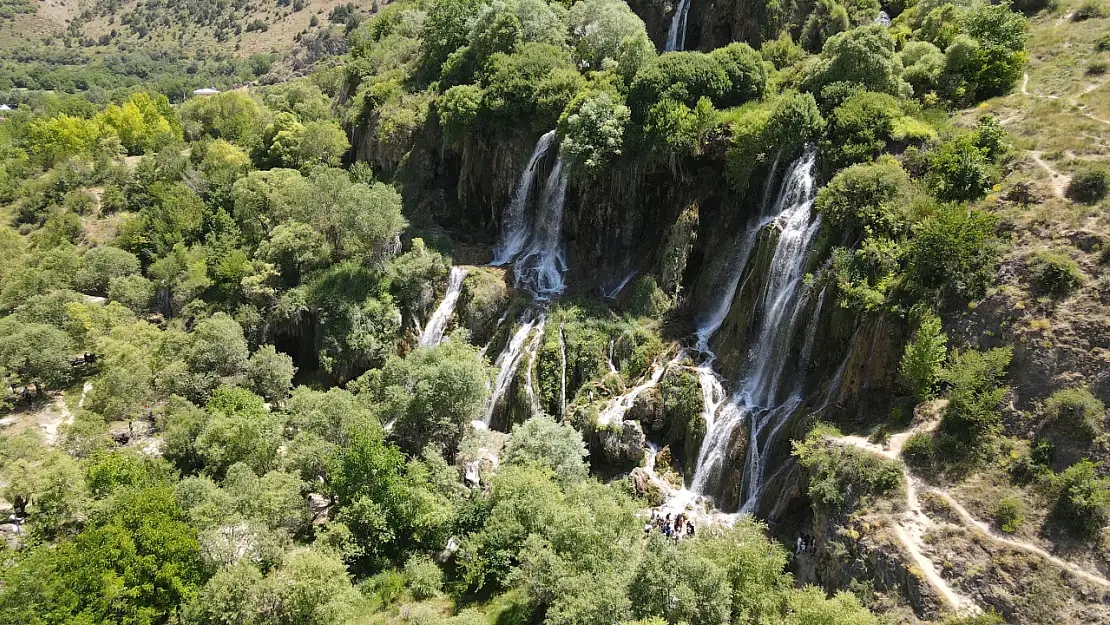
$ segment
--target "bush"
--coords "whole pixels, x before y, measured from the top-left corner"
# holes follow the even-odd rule
[[[1073,175],[1066,192],[1067,197],[1074,201],[1089,204],[1095,204],[1106,198],[1110,189],[1110,172],[1100,167],[1088,166],[1079,170]]]
[[[1104,404],[1098,399],[1084,386],[1056,391],[1046,401],[1044,407],[1045,414],[1050,420],[1072,428],[1086,438],[1093,439],[1102,433],[1105,410]]]
[[[422,600],[433,597],[439,593],[443,582],[443,572],[431,558],[421,555],[409,557],[405,564],[404,573],[406,582],[415,599]]]
[[[669,100],[693,108],[703,96],[714,102],[720,102],[732,87],[729,76],[718,61],[709,55],[696,52],[669,52],[662,55],[653,63],[641,69],[636,75],[629,89],[627,100],[634,119],[644,120],[651,109],[664,100]]]
[[[996,231],[998,218],[993,214],[952,205],[939,206],[937,212],[915,228],[915,237],[908,252],[910,278],[913,288],[939,292],[949,303],[978,297],[994,277],[994,268],[1000,251]]]
[[[944,143],[930,155],[928,181],[937,198],[943,201],[972,201],[984,197],[991,183],[991,174],[987,151],[976,145],[974,136],[966,135]]]
[[[560,146],[562,154],[566,156],[573,166],[588,174],[597,173],[613,158],[622,154],[625,127],[628,123],[630,112],[614,95],[606,91],[586,96],[581,96],[569,105],[560,122],[560,129],[563,139]]]
[[[1032,283],[1039,292],[1056,297],[1063,297],[1077,290],[1085,282],[1085,277],[1078,265],[1074,260],[1064,254],[1043,250],[1034,253],[1027,261],[1027,265]]]
[[[940,430],[950,451],[958,456],[965,456],[983,448],[996,437],[1001,428],[1001,405],[1008,389],[1001,384],[1012,357],[1012,347],[1002,347],[981,352],[973,350],[954,352],[943,376],[950,386],[947,396],[949,401],[944,411]]]
[[[1098,39],[1096,41],[1094,46],[1096,52],[1103,52],[1110,51],[1110,33],[1103,35]]]
[[[907,466],[919,471],[926,471],[932,468],[935,460],[935,443],[932,435],[924,432],[918,432],[907,438],[903,445],[901,452],[901,457]]]
[[[1013,497],[1007,497],[1000,500],[994,510],[994,517],[995,523],[1003,532],[1011,534],[1017,531],[1024,519],[1020,500]]]
[[[1092,19],[1097,19],[1107,15],[1107,11],[1104,6],[1103,0],[1085,0],[1081,6],[1075,10],[1072,16],[1072,20],[1077,22]]]
[[[893,235],[903,228],[905,220],[901,210],[910,186],[910,178],[895,159],[883,159],[875,163],[854,165],[837,173],[829,183],[819,192],[815,201],[815,208],[832,228],[856,235],[864,233]]]
[[[821,143],[821,152],[824,169],[831,171],[856,163],[869,161],[884,149],[892,133],[894,123],[902,114],[897,98],[887,94],[861,91],[848,97],[829,114],[826,138]]]
[[[929,311],[923,317],[912,341],[907,344],[900,365],[899,372],[904,385],[917,399],[924,400],[930,396],[940,376],[946,352],[947,337],[942,328],[941,319]]]
[[[1055,507],[1055,513],[1071,532],[1083,539],[1095,539],[1110,520],[1110,479],[1098,477],[1096,465],[1085,459],[1058,474],[1055,481],[1059,495]]]
[[[710,57],[717,61],[728,77],[731,85],[718,104],[723,107],[736,106],[752,100],[758,100],[763,96],[767,79],[761,56],[747,44],[734,42],[723,48],[717,49],[710,53]]]

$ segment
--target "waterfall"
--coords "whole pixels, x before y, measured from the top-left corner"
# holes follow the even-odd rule
[[[653,369],[648,379],[611,401],[598,415],[597,421],[599,425],[607,425],[614,422],[620,423],[627,412],[634,404],[637,397],[645,391],[658,385],[666,371],[669,367],[675,365],[686,355],[681,351],[671,361],[658,363]]]
[[[525,393],[528,400],[532,417],[543,413],[539,399],[534,389],[534,371],[539,350],[544,334],[545,318],[541,316],[536,324],[532,333],[532,337],[527,346],[525,352],[528,357],[527,368],[525,372]]]
[[[679,0],[674,12],[668,32],[667,39],[664,47],[664,51],[681,51],[685,49],[685,43],[687,24],[687,15],[691,4],[691,0]]]
[[[700,312],[695,318],[697,329],[697,349],[704,353],[711,353],[708,343],[709,339],[719,328],[728,314],[745,269],[755,248],[759,233],[777,217],[776,211],[770,209],[778,207],[779,202],[772,203],[770,194],[778,167],[777,159],[772,167],[762,204],[763,208],[750,225],[741,236],[730,257],[722,276],[723,283],[713,284],[710,292],[718,294],[717,298],[711,301],[706,309]]]
[[[557,160],[547,179],[534,220],[532,236],[528,246],[521,252],[514,265],[516,287],[531,291],[538,300],[546,300],[561,294],[565,287],[563,276],[566,266],[565,252],[562,237],[563,211],[569,178],[568,173],[564,170],[562,158]]]
[[[561,382],[560,380],[561,389],[560,418],[565,418],[566,414],[567,388],[567,377],[566,377],[568,361],[567,362],[566,340],[564,326],[561,322],[559,329],[559,340],[561,355]]]
[[[742,491],[744,510],[750,510],[762,489],[766,452],[802,399],[796,389],[785,396],[780,387],[786,366],[791,360],[791,345],[806,303],[808,288],[804,283],[804,268],[821,222],[811,214],[815,188],[812,172],[816,154],[810,148],[789,170],[782,184],[770,219],[760,219],[741,239],[733,283],[737,283],[751,254],[762,223],[773,223],[779,234],[762,295],[755,301],[759,309],[760,330],[748,356],[749,370],[736,391],[726,400],[719,399],[724,393],[711,369],[713,354],[706,349],[710,359],[698,371],[705,399],[707,433],[700,450],[692,486],[694,493],[710,494],[722,476],[731,441],[737,428],[749,423],[749,439]],[[726,300],[715,305],[699,322],[699,347],[706,348],[709,338],[727,315],[736,288],[734,284]],[[811,344],[811,330],[807,325],[805,342]]]
[[[488,427],[497,406],[506,393],[519,366],[524,352],[525,344],[537,321],[529,310],[521,319],[519,327],[495,362],[497,373],[491,393],[486,406],[486,413],[483,423]],[[542,314],[538,319],[542,328],[543,318]]]
[[[564,206],[569,177],[561,158],[557,159],[546,180],[537,202],[532,202],[536,174],[543,157],[548,154],[556,138],[554,129],[541,136],[514,192],[502,227],[501,236],[491,264],[498,265],[513,263],[516,287],[533,293],[537,300],[548,300],[562,293],[565,287],[563,275],[566,269],[566,259],[562,234]]]
[[[556,138],[556,130],[551,130],[540,137],[514,191],[501,230],[500,240],[494,251],[493,265],[501,265],[509,263],[523,250],[531,235],[532,226],[528,208],[536,171],[542,157],[546,155]]]
[[[463,281],[468,273],[468,269],[456,266],[451,268],[449,276],[448,287],[443,299],[432,315],[421,334],[419,341],[419,346],[434,346],[439,344],[442,340],[448,323],[454,311],[455,306],[461,291]]]
[[[884,10],[880,10],[880,11],[874,21],[874,23],[882,26],[888,28],[892,25],[892,21],[888,13]]]

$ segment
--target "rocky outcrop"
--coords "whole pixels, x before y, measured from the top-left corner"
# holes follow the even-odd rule
[[[644,460],[645,438],[639,422],[627,420],[620,423],[597,429],[591,445],[591,458],[599,458],[609,470],[614,472],[627,471],[640,465]]]

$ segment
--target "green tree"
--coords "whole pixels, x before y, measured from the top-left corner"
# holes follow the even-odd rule
[[[602,69],[605,58],[622,63],[622,75],[633,76],[637,68],[623,66],[626,59],[638,59],[638,55],[629,55],[630,51],[639,49],[639,43],[647,37],[644,23],[627,4],[618,0],[583,0],[572,5],[568,17],[569,44],[573,50],[577,61],[587,64],[594,69]],[[654,48],[650,53],[654,57]]]
[[[546,415],[540,415],[514,427],[511,438],[505,449],[504,462],[509,464],[528,465],[534,464],[549,469],[562,484],[567,485],[586,479],[588,468],[585,460],[588,451],[580,433],[567,423],[558,423]]]
[[[258,473],[264,473],[275,467],[277,450],[281,440],[279,421],[267,411],[261,398],[243,389],[220,387],[214,393],[206,408],[210,416],[202,423],[194,443],[196,452],[207,470],[220,477],[233,465],[242,462]]]
[[[949,305],[979,296],[991,281],[1000,250],[996,233],[998,218],[990,213],[958,206],[941,205],[937,207],[936,213],[916,226],[907,256],[907,262],[911,289],[940,293]]]
[[[848,30],[850,26],[848,14],[844,7],[833,0],[819,0],[813,5],[813,9],[804,25],[799,42],[807,51],[815,53],[820,52],[826,40],[838,33]]]
[[[903,385],[919,400],[924,400],[930,397],[941,376],[942,368],[946,354],[947,335],[943,331],[941,321],[932,311],[926,311],[921,316],[917,330],[911,341],[907,343],[901,361],[899,371]]]
[[[1064,521],[1072,532],[1078,537],[1090,540],[1095,539],[1110,520],[1110,479],[1099,477],[1096,465],[1085,458],[1056,476],[1055,485],[1059,494],[1054,511],[1059,518]]]
[[[899,95],[903,95],[907,87],[900,77],[902,69],[896,53],[895,43],[885,27],[878,25],[869,25],[834,35],[827,40],[820,55],[807,62],[802,71],[802,83],[806,91],[819,94],[825,86],[838,82],[856,83],[869,91]]]
[[[967,135],[942,143],[929,157],[928,183],[938,198],[943,201],[970,201],[984,197],[991,184],[992,174],[989,161],[984,150],[975,145],[972,136]]]
[[[39,383],[51,388],[56,388],[66,383],[72,376],[71,366],[69,360],[75,353],[75,347],[71,338],[63,331],[48,325],[37,323],[22,323],[12,316],[0,320],[0,367],[10,373],[16,374],[19,380],[26,384]]]
[[[710,56],[718,62],[728,77],[731,85],[719,103],[723,107],[737,106],[753,100],[758,100],[763,97],[766,86],[767,78],[762,57],[747,44],[735,42],[711,52]]]
[[[944,411],[939,431],[953,454],[963,457],[980,450],[992,441],[1001,428],[1001,403],[1008,389],[1002,383],[1012,356],[1012,347],[996,348],[983,352],[971,350],[953,352],[948,366],[944,369],[943,377],[949,386],[947,397],[949,402]]]
[[[288,394],[292,387],[292,380],[296,370],[292,358],[285,354],[279,352],[271,345],[262,345],[248,360],[246,374],[253,392],[271,401],[282,401]]]
[[[109,246],[99,246],[89,249],[82,257],[82,265],[76,276],[76,283],[79,290],[99,294],[106,294],[111,279],[137,274],[140,270],[140,262],[136,256],[124,250]]]
[[[875,163],[854,165],[838,172],[827,185],[819,191],[815,201],[815,208],[829,225],[840,231],[854,234],[885,235],[890,236],[900,234],[907,226],[907,217],[903,213],[903,206],[907,203],[910,187],[910,178],[895,159],[884,158]]]
[[[662,55],[639,71],[629,87],[628,102],[633,118],[638,121],[644,120],[651,108],[665,101],[671,101],[689,107],[694,107],[702,97],[707,98],[712,102],[721,102],[732,86],[728,74],[718,61],[709,55],[696,52],[670,52]]]
[[[563,137],[560,146],[561,153],[567,156],[572,164],[588,174],[598,173],[611,159],[622,154],[625,128],[630,118],[630,110],[610,93],[605,91],[594,94],[578,96],[568,107],[560,121],[560,129]]]
[[[150,280],[137,274],[118,277],[114,277],[109,280],[107,294],[109,301],[118,302],[135,312],[140,314],[150,312],[153,306],[154,294],[154,286]]]
[[[168,100],[164,95],[158,94],[153,96],[144,92],[137,92],[120,105],[110,105],[96,117],[102,125],[113,130],[128,153],[134,155],[157,151],[169,144],[182,138],[182,130],[175,113]]]
[[[475,348],[461,341],[448,340],[435,347],[417,349],[404,358],[391,357],[382,369],[369,372],[359,383],[372,401],[380,406],[383,422],[396,420],[392,433],[405,449],[415,453],[432,443],[440,451],[450,456],[456,448],[464,431],[472,421],[481,418],[488,391],[489,369]]]
[[[828,115],[826,133],[820,144],[823,161],[822,167],[830,172],[856,163],[869,162],[884,149],[893,131],[895,121],[902,116],[901,109],[896,98],[888,94],[860,91],[850,96]]]

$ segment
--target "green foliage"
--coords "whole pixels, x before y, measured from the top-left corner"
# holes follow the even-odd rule
[[[113,131],[126,151],[133,155],[154,152],[182,138],[182,130],[175,113],[166,97],[162,95],[152,96],[146,93],[140,92],[134,94],[120,105],[110,105],[96,117],[99,123]]]
[[[292,387],[292,380],[296,370],[291,357],[278,351],[271,345],[263,345],[247,360],[246,375],[253,392],[271,401],[280,401],[287,396]]]
[[[929,398],[941,376],[942,368],[946,354],[947,335],[943,331],[940,318],[930,311],[926,311],[921,317],[917,330],[912,339],[906,346],[901,361],[899,371],[903,385],[920,401]]]
[[[457,85],[446,90],[436,101],[436,109],[446,137],[451,143],[460,143],[481,110],[484,95],[482,89],[476,85]]]
[[[861,91],[849,97],[827,116],[828,123],[825,135],[820,144],[823,167],[831,171],[856,163],[868,162],[882,151],[893,132],[895,121],[901,117],[901,111],[897,99],[887,94]]]
[[[266,120],[265,110],[256,100],[246,93],[236,90],[221,93],[210,97],[194,98],[184,103],[180,109],[181,122],[186,137],[193,140],[206,136],[216,139],[223,139],[249,150],[259,144]]]
[[[825,43],[831,36],[849,29],[849,17],[845,8],[833,0],[819,0],[813,5],[813,9],[802,30],[799,43],[808,51],[815,53],[820,52]]]
[[[1101,0],[1085,0],[1072,14],[1072,20],[1077,22],[1104,17],[1109,13]]]
[[[1001,383],[1012,358],[1012,347],[1001,347],[982,352],[973,350],[954,351],[943,374],[944,379],[949,386],[947,394],[948,403],[943,412],[940,430],[947,455],[960,459],[981,451],[992,443],[1001,429],[1001,414],[1002,402],[1009,389]]]
[[[842,233],[894,236],[906,229],[906,217],[903,213],[910,189],[910,179],[895,159],[882,159],[876,163],[855,165],[842,170],[824,187],[820,190],[815,201],[815,207],[829,225]]]
[[[956,206],[941,205],[937,207],[936,212],[915,227],[907,258],[911,288],[939,293],[948,304],[969,300],[979,296],[993,279],[995,267],[1000,251],[996,233],[998,218],[990,213]]]
[[[114,279],[137,274],[140,270],[140,262],[136,256],[126,251],[110,246],[103,246],[90,249],[82,257],[82,265],[76,276],[76,285],[79,290],[99,294],[106,294],[110,282]]]
[[[889,496],[900,491],[904,479],[899,463],[889,461],[868,452],[824,440],[818,433],[814,433],[805,441],[795,442],[793,453],[809,473],[809,495],[814,504],[831,513],[844,514],[869,504],[872,498]]]
[[[0,368],[24,383],[40,383],[49,388],[58,388],[67,382],[72,375],[69,359],[75,352],[72,340],[66,333],[52,326],[39,323],[22,323],[11,316],[0,320]]]
[[[1079,289],[1086,280],[1085,276],[1075,261],[1065,254],[1044,250],[1040,250],[1032,254],[1027,261],[1027,265],[1031,281],[1037,290],[1041,293],[1055,297],[1064,297]]]
[[[943,201],[967,201],[980,199],[985,196],[992,183],[993,176],[987,156],[987,151],[977,146],[973,136],[965,135],[943,143],[929,155],[928,181],[937,198]]]
[[[465,429],[473,421],[481,418],[488,391],[489,370],[476,348],[457,340],[450,339],[434,347],[417,349],[404,358],[394,356],[388,359],[382,369],[369,372],[355,383],[379,409],[382,422],[395,421],[392,433],[405,449],[415,452],[433,443],[439,451],[449,454],[455,450]]]
[[[595,174],[602,170],[609,160],[620,155],[623,147],[625,127],[629,120],[630,110],[609,92],[601,92],[591,95],[582,94],[569,104],[560,121],[560,130],[563,137],[560,146],[561,153],[567,156],[571,163],[589,175]]]
[[[587,449],[580,433],[567,423],[557,423],[550,417],[543,415],[533,418],[513,428],[512,436],[505,450],[504,462],[523,466],[536,465],[551,471],[559,482],[566,486],[585,479],[588,467],[585,461]]]
[[[1059,494],[1053,511],[1072,533],[1078,537],[1091,540],[1095,539],[1110,520],[1110,479],[1098,476],[1096,464],[1084,458],[1055,477],[1055,486]]]
[[[483,82],[484,91],[483,104],[494,119],[506,122],[524,120],[531,120],[534,128],[553,128],[566,106],[579,91],[583,80],[574,67],[569,51],[549,44],[527,43],[522,46],[519,52],[511,54],[499,52],[491,56]]]
[[[1012,497],[1005,497],[999,501],[993,512],[994,523],[1004,532],[1010,534],[1015,533],[1020,527],[1024,520],[1021,501],[1016,498]]]
[[[763,60],[759,53],[746,44],[735,42],[712,51],[709,56],[717,61],[728,77],[730,85],[718,103],[722,107],[738,106],[753,100],[758,100],[763,97],[767,81],[766,71],[763,65]]]
[[[918,432],[909,436],[903,444],[901,455],[902,460],[911,468],[921,471],[927,471],[932,468],[936,459],[936,452],[934,439],[932,435],[924,432]]]
[[[647,36],[644,23],[626,3],[615,0],[584,0],[572,4],[568,18],[569,43],[577,61],[588,64],[592,69],[603,69],[607,59],[618,64],[620,74],[627,80],[632,78],[642,66],[655,56],[654,48]]]
[[[766,129],[766,136],[774,146],[778,146],[779,154],[784,157],[797,154],[803,146],[818,137],[825,130],[825,121],[821,115],[813,96],[808,93],[786,92],[773,105]]]
[[[672,103],[668,107],[673,109],[675,103],[691,108],[697,105],[700,99],[706,98],[711,102],[720,102],[732,88],[730,77],[718,60],[712,56],[696,52],[667,52],[643,68],[637,73],[629,88],[628,103],[634,120],[639,121],[650,118],[652,110],[666,102]]]
[[[405,581],[416,600],[423,600],[433,597],[439,593],[443,582],[443,572],[433,560],[426,556],[412,556],[406,562],[404,568]]]
[[[10,622],[81,623],[93,624],[123,622],[152,625],[170,618],[180,603],[192,596],[205,578],[194,530],[187,525],[170,488],[154,488],[141,490],[127,490],[113,500],[107,510],[72,539],[61,542],[57,547],[43,546],[35,549],[16,565],[5,571],[3,588],[0,592],[0,610]]]
[[[1104,199],[1110,192],[1110,172],[1102,168],[1093,166],[1088,166],[1080,169],[1073,175],[1068,185],[1066,192],[1068,199],[1086,204],[1096,204]]]
[[[895,43],[885,28],[880,25],[871,25],[836,34],[827,40],[820,55],[809,60],[802,69],[802,83],[806,91],[820,94],[823,88],[834,83],[856,83],[866,90],[894,95],[902,95],[906,91],[905,84],[900,78],[901,68],[895,49]]]
[[[1054,392],[1044,403],[1044,412],[1049,421],[1057,423],[1069,432],[1074,431],[1082,437],[1089,440],[1099,436],[1103,431],[1103,423],[1105,415],[1105,405],[1085,387],[1075,387]]]

